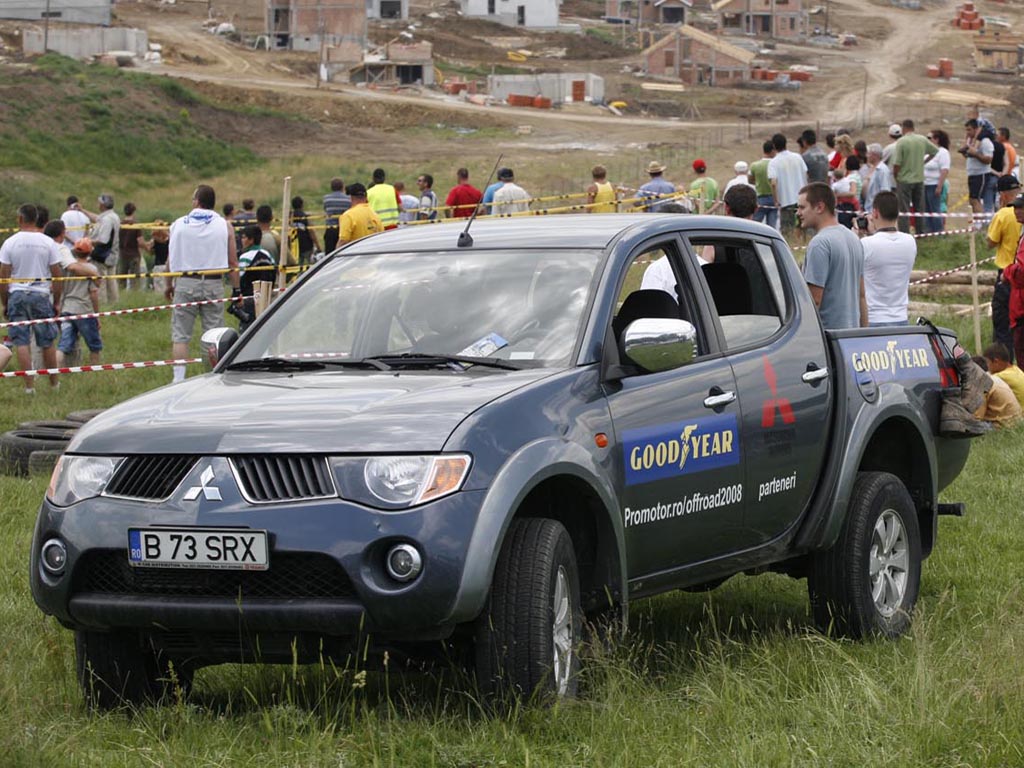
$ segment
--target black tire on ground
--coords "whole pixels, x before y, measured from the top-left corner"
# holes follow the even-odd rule
[[[476,673],[481,692],[487,697],[504,696],[545,701],[560,697],[575,697],[578,686],[578,646],[581,640],[582,618],[578,570],[571,538],[560,522],[548,519],[526,518],[512,522],[499,556],[488,600],[476,626],[475,641]]]
[[[808,579],[808,585],[813,619],[821,631],[856,639],[872,636],[899,637],[909,628],[919,591],[922,559],[919,524],[914,504],[901,480],[892,474],[880,472],[861,472],[855,483],[843,528],[835,544],[828,550],[812,555]]]
[[[193,671],[186,666],[174,663],[144,643],[137,633],[127,630],[104,632],[79,630],[75,632],[76,663],[78,678],[87,704],[96,709],[105,710],[160,702],[175,695],[187,696],[193,682]]]
[[[69,441],[62,430],[41,430],[14,430],[0,435],[0,472],[11,475],[24,476],[28,474],[29,468],[29,457],[33,451],[48,450],[65,450]]]
[[[64,433],[69,440],[82,425],[82,423],[63,420],[40,420],[20,423],[16,428],[18,430],[24,430],[37,431],[44,430],[48,433],[54,431]]]
[[[67,414],[66,419],[73,422],[83,423],[87,422],[104,411],[106,409],[86,409],[84,410],[78,410]]]
[[[28,471],[29,475],[50,475],[59,458],[63,452],[62,450],[41,450],[34,451],[29,455],[28,466]]]

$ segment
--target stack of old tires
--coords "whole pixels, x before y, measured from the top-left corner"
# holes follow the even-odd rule
[[[0,473],[17,476],[25,476],[37,474],[49,474],[59,457],[64,451],[78,428],[102,411],[98,410],[73,411],[63,420],[30,421],[21,424],[16,428],[0,435]]]

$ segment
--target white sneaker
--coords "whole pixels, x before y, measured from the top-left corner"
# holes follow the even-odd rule
[[[34,388],[28,388],[23,391],[27,395],[35,395],[36,393]]]

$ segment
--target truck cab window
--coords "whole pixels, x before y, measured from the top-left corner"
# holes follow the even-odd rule
[[[788,310],[787,302],[775,256],[770,246],[766,244],[726,237],[697,237],[689,239],[695,253],[700,253],[710,262],[701,266],[701,273],[707,285],[725,337],[726,347],[733,349],[759,343],[775,335],[786,321]]]

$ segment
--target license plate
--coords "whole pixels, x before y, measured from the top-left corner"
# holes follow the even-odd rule
[[[259,530],[201,528],[131,528],[128,532],[128,546],[129,564],[134,567],[187,568],[195,569],[268,570],[269,562],[266,531]]]

